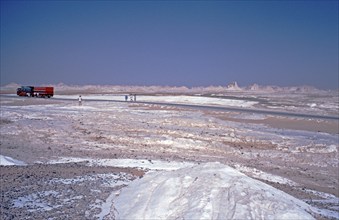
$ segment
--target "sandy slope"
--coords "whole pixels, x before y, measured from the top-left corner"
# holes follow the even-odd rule
[[[114,203],[116,209],[115,216],[118,219],[176,219],[180,218],[187,219],[294,219],[312,219],[311,215],[305,211],[311,209],[308,205],[295,198],[259,181],[250,178],[236,170],[219,163],[207,163],[170,172],[166,172],[154,173],[134,182],[121,192]]]

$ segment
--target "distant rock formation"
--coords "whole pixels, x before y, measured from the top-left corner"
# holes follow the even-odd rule
[[[242,90],[238,85],[236,81],[234,82],[233,82],[227,85],[227,90]]]
[[[8,88],[6,89],[11,88],[18,88],[22,85],[20,85],[16,83],[12,82],[13,83],[10,83],[6,85],[5,85],[1,88]]]

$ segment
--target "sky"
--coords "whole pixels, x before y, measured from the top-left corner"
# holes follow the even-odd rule
[[[235,80],[241,87],[253,84],[287,86],[309,85],[322,89],[337,89],[339,80],[338,65],[338,1],[193,1],[54,1],[1,1],[1,86],[13,82],[26,85],[51,84],[61,83],[79,85],[91,84],[106,85],[142,85],[195,86],[226,85]]]

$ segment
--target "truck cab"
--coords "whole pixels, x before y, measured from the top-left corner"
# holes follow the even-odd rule
[[[30,86],[21,86],[21,87],[17,89],[17,95],[20,96],[32,96],[30,97],[34,96],[34,87]]]

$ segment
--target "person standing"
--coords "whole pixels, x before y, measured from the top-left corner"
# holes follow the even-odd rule
[[[80,94],[78,99],[79,103],[79,106],[83,105],[82,104],[82,98]]]

